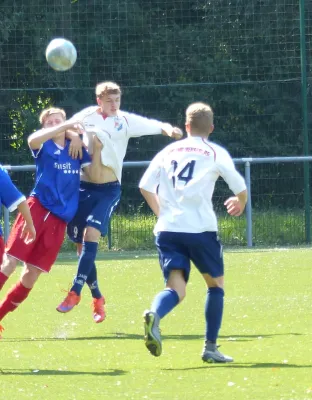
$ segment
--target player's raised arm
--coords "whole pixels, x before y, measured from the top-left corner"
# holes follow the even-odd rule
[[[167,123],[163,123],[162,126],[162,134],[166,136],[170,137],[177,140],[182,138],[183,137],[183,133],[181,129],[177,127],[173,127],[171,124]]]
[[[66,139],[70,139],[69,151],[69,155],[74,159],[78,159],[76,158],[82,159],[83,157],[83,148],[87,149],[87,146],[84,144],[82,136],[83,134],[83,127],[81,123],[76,123],[75,128],[75,129],[70,128],[66,130],[65,135]]]
[[[40,116],[39,120],[43,128],[33,133],[28,137],[28,141],[29,147],[33,150],[39,149],[43,143],[50,139],[54,138],[70,129],[78,131],[79,127],[75,121],[66,121],[66,113],[61,109],[57,109],[51,108],[47,110],[44,110]]]

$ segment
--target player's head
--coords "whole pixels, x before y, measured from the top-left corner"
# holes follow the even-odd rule
[[[66,114],[64,110],[60,108],[49,108],[42,111],[39,117],[39,120],[42,127],[47,128],[59,125],[63,123],[66,119]]]
[[[100,108],[102,113],[108,116],[116,116],[120,108],[121,96],[121,89],[116,83],[112,82],[101,82],[96,87],[96,94],[97,102]]]
[[[212,132],[214,128],[213,121],[213,111],[211,107],[207,104],[199,102],[193,103],[187,108],[186,113],[186,120],[185,125],[188,135],[193,136],[201,136],[205,137],[209,136]]]

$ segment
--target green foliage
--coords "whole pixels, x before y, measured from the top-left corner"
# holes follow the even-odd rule
[[[230,3],[223,0],[208,3],[204,1],[191,2],[185,0],[177,2],[132,0],[110,1],[94,0],[91,8],[86,0],[74,1],[56,0],[48,5],[45,0],[13,1],[5,0],[1,2],[0,43],[0,52],[2,56],[2,89],[12,90],[11,102],[2,112],[11,112],[17,99],[14,90],[34,90],[46,92],[54,104],[65,107],[70,113],[94,102],[94,85],[105,78],[115,80],[125,88],[124,105],[131,110],[184,126],[184,109],[193,100],[202,100],[211,103],[216,111],[216,131],[212,138],[227,146],[235,157],[250,156],[297,155],[302,154],[303,142],[300,121],[301,111],[299,8],[297,1],[271,0]],[[76,44],[78,51],[78,60],[74,68],[67,73],[57,73],[47,66],[44,56],[45,47],[52,38],[64,35]],[[154,154],[161,146],[147,139],[144,148]],[[311,27],[310,8],[306,8],[307,32]],[[312,62],[307,62],[308,77],[311,77]],[[17,139],[13,149],[18,149],[20,145]],[[308,51],[312,44],[307,40]],[[139,158],[138,147],[135,155]]]
[[[12,122],[12,134],[7,135],[10,141],[10,145],[14,150],[28,154],[27,137],[29,134],[38,129],[38,118],[41,111],[48,107],[52,106],[51,98],[47,97],[44,93],[40,93],[38,97],[31,96],[25,93],[20,93],[18,97],[15,100],[15,107],[9,111],[9,117]]]

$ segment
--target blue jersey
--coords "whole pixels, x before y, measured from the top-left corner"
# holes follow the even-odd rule
[[[31,150],[36,161],[36,177],[35,186],[30,195],[36,197],[45,208],[64,221],[69,222],[75,214],[78,206],[80,178],[80,171],[81,167],[85,167],[91,163],[91,158],[83,147],[83,155],[82,159],[72,159],[69,155],[69,147],[70,141],[66,141],[65,147],[61,148],[52,140],[48,140],[37,150]]]
[[[25,196],[18,190],[11,180],[11,179],[6,170],[0,165],[0,208],[2,204],[11,212],[15,210],[20,203],[26,200]],[[2,228],[0,224],[0,236],[4,235],[3,234]]]

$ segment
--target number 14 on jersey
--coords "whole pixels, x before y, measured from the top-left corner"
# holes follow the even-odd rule
[[[177,180],[182,181],[185,183],[185,187],[187,185],[189,181],[193,178],[194,169],[196,161],[194,160],[193,160],[189,162],[184,166],[180,169],[177,161],[173,160],[171,162],[172,168],[173,166],[172,183],[175,189]]]

